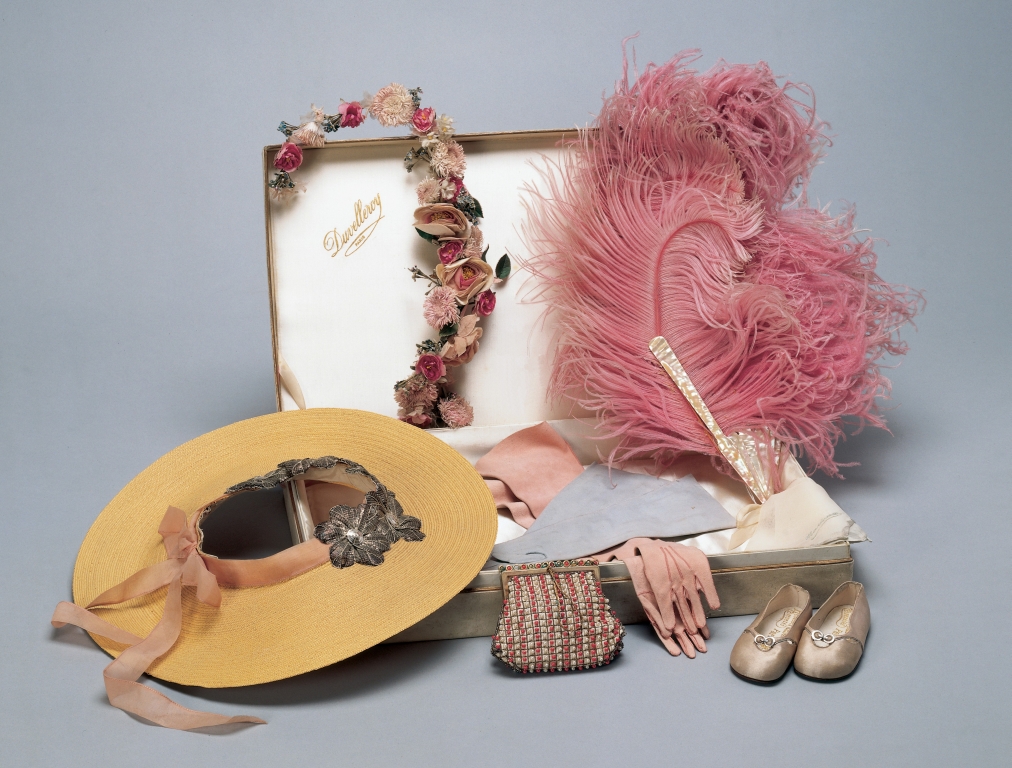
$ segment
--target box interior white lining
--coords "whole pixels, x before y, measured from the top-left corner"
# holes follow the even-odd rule
[[[407,139],[333,142],[320,149],[308,149],[297,177],[308,189],[290,203],[267,202],[268,244],[276,357],[285,361],[299,383],[307,407],[357,408],[396,417],[393,383],[410,375],[416,344],[435,335],[421,317],[426,283],[412,280],[409,271],[414,265],[429,273],[437,265],[436,248],[419,237],[412,226],[417,200],[415,188],[425,174],[424,164],[407,174],[402,159],[415,140]],[[584,465],[607,457],[612,445],[593,438],[590,414],[574,413],[566,402],[550,402],[546,395],[552,360],[553,323],[544,317],[545,306],[535,300],[537,285],[528,273],[519,270],[498,286],[495,313],[484,319],[479,351],[470,363],[452,370],[454,388],[474,406],[474,425],[460,430],[431,430],[473,462],[514,431],[547,420],[564,436]],[[480,222],[491,264],[506,252],[518,268],[526,255],[523,239],[525,189],[539,185],[538,168],[563,158],[558,143],[564,131],[460,137],[467,155],[466,187],[481,202],[485,216]],[[668,473],[669,480],[691,473],[734,517],[750,501],[744,485],[715,471],[706,457],[688,457]],[[690,540],[708,554],[727,553],[732,529],[701,535]],[[503,514],[498,540],[513,538],[525,530]],[[279,406],[283,411],[299,407],[279,381]],[[265,151],[265,181],[273,153],[268,147]],[[867,539],[855,525],[850,540]]]

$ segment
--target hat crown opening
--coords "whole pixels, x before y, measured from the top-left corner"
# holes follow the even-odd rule
[[[198,549],[201,553],[222,559],[248,560],[269,557],[292,546],[293,542],[282,487],[244,492],[224,497],[208,505],[199,515],[197,526],[199,541]]]
[[[316,526],[327,521],[333,508],[337,506],[357,507],[364,501],[366,493],[377,489],[378,485],[370,475],[362,473],[358,466],[333,457],[322,457],[318,459],[289,460],[280,463],[277,468],[226,489],[224,495],[211,502],[198,512],[197,527],[200,553],[219,558],[244,560],[268,557],[307,540]],[[295,518],[301,514],[305,523],[299,527]],[[304,509],[299,509],[298,499],[305,500]]]

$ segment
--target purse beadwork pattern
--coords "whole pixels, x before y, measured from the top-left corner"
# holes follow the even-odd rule
[[[543,563],[501,566],[506,594],[496,632],[492,640],[491,654],[520,673],[571,671],[594,668],[610,663],[622,649],[625,630],[610,606],[594,570],[597,564],[595,560],[562,560]]]

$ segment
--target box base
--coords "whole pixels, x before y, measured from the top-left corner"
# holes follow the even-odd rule
[[[841,584],[853,578],[853,563],[849,543],[815,548],[708,556],[721,606],[716,610],[707,610],[708,617],[758,614],[781,587],[792,582],[810,591],[813,607],[819,606]],[[503,596],[497,566],[486,567],[469,586],[436,612],[386,641],[390,643],[490,636],[494,634],[503,604]],[[625,624],[643,623],[647,620],[626,568],[620,561],[601,565],[602,587],[619,619]]]

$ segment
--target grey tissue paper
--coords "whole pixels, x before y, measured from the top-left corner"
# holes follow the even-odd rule
[[[636,537],[659,538],[684,537],[736,526],[736,520],[689,475],[677,481],[672,481],[608,468],[594,463],[556,495],[523,536],[494,546],[492,556],[497,560],[516,563],[583,557],[597,553]]]

